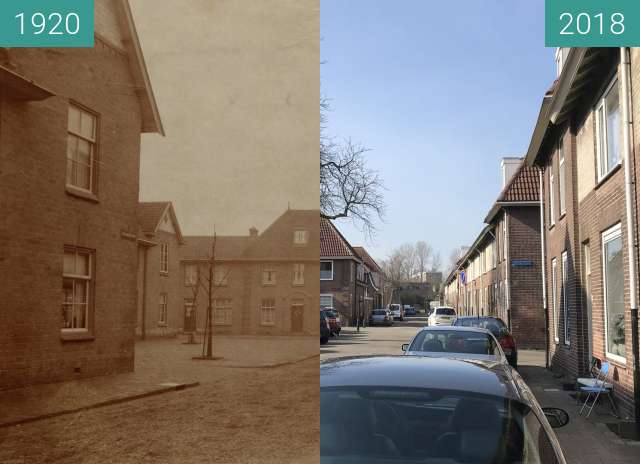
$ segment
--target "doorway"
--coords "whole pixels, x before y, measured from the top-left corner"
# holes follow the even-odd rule
[[[295,333],[299,333],[303,332],[304,322],[304,304],[300,303],[294,303],[291,307],[291,332]]]

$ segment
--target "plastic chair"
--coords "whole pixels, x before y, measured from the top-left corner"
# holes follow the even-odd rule
[[[597,369],[598,359],[593,356],[589,371],[590,377],[584,377],[576,379],[576,383],[578,387],[592,387],[596,386],[597,379],[598,373]],[[605,382],[605,387],[609,388],[613,388],[613,384],[609,382]],[[580,401],[580,395],[576,395],[576,401],[579,405]]]
[[[613,389],[613,385],[605,381],[609,379],[609,374],[611,370],[611,364],[605,361],[601,366],[600,371],[596,377],[593,386],[581,386],[579,391],[588,393],[587,397],[579,412],[581,416],[586,407],[588,411],[585,417],[589,417],[596,403],[601,395],[606,395],[608,398],[615,416],[618,417],[617,411],[612,397]],[[588,406],[589,401],[593,395],[592,405]]]

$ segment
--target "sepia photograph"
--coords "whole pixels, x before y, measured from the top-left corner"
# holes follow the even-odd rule
[[[320,210],[319,205],[319,3],[314,0],[277,0],[160,2],[149,0],[94,0],[92,47],[0,47],[0,289],[3,323],[0,332],[0,463],[311,463],[319,461],[318,338]]]

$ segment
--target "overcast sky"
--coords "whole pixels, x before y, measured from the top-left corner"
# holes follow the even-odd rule
[[[413,0],[321,0],[321,21],[322,93],[332,100],[333,111],[329,115],[329,133],[340,138],[348,136],[370,148],[369,165],[381,172],[387,187],[388,215],[373,243],[365,241],[361,232],[347,221],[337,223],[353,245],[364,244],[377,259],[385,258],[394,247],[408,241],[425,240],[441,253],[444,265],[453,247],[471,244],[484,225],[482,221],[500,191],[499,162],[502,156],[523,155],[528,146],[543,95],[555,78],[554,50],[544,48],[544,1],[458,0],[444,2]]]
[[[172,200],[184,234],[206,234],[211,232],[214,223],[219,234],[246,234],[252,225],[262,230],[288,208],[317,209],[319,194],[318,132],[319,68],[319,17],[316,0],[198,0],[180,1],[130,0],[166,133],[166,138],[155,135],[143,135],[141,165],[141,201]]]

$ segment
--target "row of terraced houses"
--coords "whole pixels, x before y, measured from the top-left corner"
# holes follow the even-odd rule
[[[640,379],[638,327],[638,243],[640,236],[637,213],[640,196],[636,182],[640,157],[640,48],[566,48],[557,50],[556,59],[558,73],[556,81],[543,97],[539,114],[527,151],[514,182],[524,175],[529,177],[530,198],[532,212],[527,220],[507,217],[506,225],[488,229],[472,248],[448,277],[444,293],[447,302],[468,311],[489,311],[506,316],[517,336],[526,337],[527,329],[536,334],[542,329],[549,367],[573,378],[587,375],[593,363],[596,367],[607,361],[613,366],[614,395],[619,408],[631,417],[640,417]],[[485,242],[500,241],[501,236],[509,254],[497,291],[489,289],[487,296],[474,296],[472,288],[478,277],[478,267],[468,266]],[[528,302],[522,306],[517,299]]]

